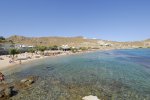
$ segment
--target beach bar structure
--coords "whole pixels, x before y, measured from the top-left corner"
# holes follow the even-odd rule
[[[60,54],[62,54],[64,52],[59,50],[55,51],[47,50],[45,52],[44,50],[44,55],[47,56],[54,56]]]

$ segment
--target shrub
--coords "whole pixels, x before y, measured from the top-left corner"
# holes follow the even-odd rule
[[[56,45],[49,47],[50,50],[58,50],[58,46]]]
[[[13,59],[16,53],[17,54],[20,52],[18,50],[13,48],[14,49],[10,49],[9,52],[10,55],[13,55]]]
[[[6,39],[2,36],[0,36],[0,40],[4,40]]]
[[[33,53],[36,51],[34,48],[30,48],[28,51],[28,52]]]

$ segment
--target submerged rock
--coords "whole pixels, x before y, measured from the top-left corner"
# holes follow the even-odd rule
[[[25,78],[26,79],[23,79],[19,82],[24,83],[29,80]]]
[[[6,96],[10,97],[12,94],[12,89],[9,87],[7,87],[4,91],[5,96]]]
[[[4,88],[2,87],[0,87],[0,98],[3,97],[4,93]]]
[[[35,82],[34,81],[33,79],[29,79],[27,78],[20,81],[22,84],[28,85],[30,85]]]
[[[38,78],[37,76],[28,76],[28,77],[23,79],[19,82],[15,82],[15,86],[14,84],[15,88],[19,89],[18,90],[27,88],[31,86]]]
[[[89,95],[90,96],[86,96],[81,99],[84,100],[101,100],[99,99],[98,98],[97,96]]]
[[[30,85],[36,81],[38,77],[34,76],[30,76],[26,78],[21,80],[20,82],[28,85],[29,84]]]
[[[19,91],[20,91],[28,87],[30,87],[30,85],[34,83],[38,78],[39,77],[34,76],[30,76],[26,78],[21,80],[22,81],[14,82],[10,83],[0,84],[0,100],[5,100],[11,97],[12,96],[16,95],[18,92]]]
[[[13,92],[11,87],[3,85],[0,85],[0,98],[1,98],[5,97],[3,98],[10,97],[12,96],[12,92]]]

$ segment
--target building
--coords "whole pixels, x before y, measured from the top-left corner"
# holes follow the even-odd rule
[[[21,52],[27,52],[30,48],[34,48],[34,46],[21,44],[15,44],[15,48],[19,50]]]
[[[70,48],[68,45],[62,45],[61,47],[63,51],[67,51],[71,49]]]
[[[105,41],[98,41],[98,44],[100,44],[100,46],[112,46],[112,44],[104,42]]]
[[[15,48],[19,49],[26,48],[33,48],[35,46],[21,44],[15,44]]]

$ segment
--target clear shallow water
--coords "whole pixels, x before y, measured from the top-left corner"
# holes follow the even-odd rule
[[[29,67],[26,69],[22,69],[22,67],[18,69],[14,69],[19,71],[7,76],[7,80],[18,80],[23,78],[29,75],[33,75],[40,76],[38,81],[33,85],[33,87],[20,93],[16,96],[11,99],[18,99],[18,100],[26,98],[26,100],[36,100],[37,98],[41,100],[81,100],[81,98],[87,95],[95,95],[102,99],[107,100],[150,100],[150,49],[135,49],[133,50],[124,50],[102,51],[98,52],[67,56],[45,59],[27,64],[21,66],[25,67]]]

